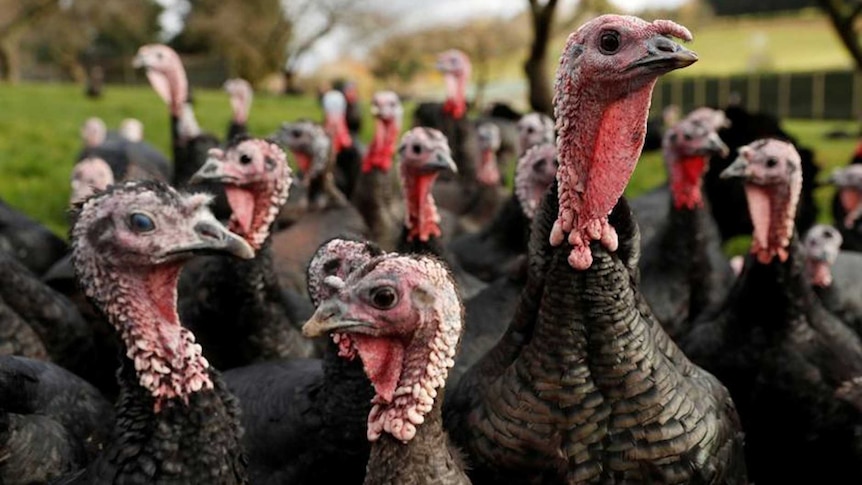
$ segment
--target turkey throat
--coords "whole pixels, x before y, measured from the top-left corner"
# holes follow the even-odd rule
[[[673,200],[673,207],[678,210],[683,209],[693,210],[703,208],[704,204],[702,194],[702,178],[707,166],[707,156],[686,156],[677,158],[670,163],[670,189]]]
[[[438,173],[414,173],[410,170],[405,170],[403,177],[404,197],[407,207],[405,217],[406,237],[409,242],[427,242],[433,238],[440,237],[442,233],[439,225],[440,219],[431,190],[437,178]]]
[[[843,223],[846,229],[851,229],[858,219],[862,218],[862,191],[854,187],[845,187],[839,189],[839,200],[846,213]]]
[[[255,250],[259,250],[270,234],[270,228],[287,198],[290,184],[288,179],[279,179],[272,182],[260,182],[244,185],[225,184],[224,188],[232,213],[229,223],[229,229],[241,236],[249,242]]]
[[[392,161],[395,152],[398,139],[399,129],[398,123],[393,119],[381,119],[379,118],[375,120],[375,133],[366,155],[363,160],[361,171],[368,174],[373,168],[387,173],[391,169]]]
[[[776,257],[782,262],[786,262],[789,256],[789,246],[794,233],[794,220],[802,181],[800,175],[792,180],[790,185],[763,186],[746,183],[745,190],[749,211],[754,228],[752,236],[751,252],[760,264],[768,264]]]
[[[500,175],[495,152],[491,149],[483,149],[480,154],[479,165],[476,175],[477,181],[482,185],[488,187],[495,187],[499,185],[500,181]]]

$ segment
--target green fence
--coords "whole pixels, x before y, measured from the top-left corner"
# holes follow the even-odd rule
[[[725,106],[735,98],[751,111],[770,113],[782,118],[847,120],[862,118],[862,75],[853,71],[839,71],[808,73],[767,73],[742,76],[687,78],[674,76],[662,78],[654,91],[652,108],[656,114],[666,106],[672,104],[679,105],[685,113],[700,106]]]

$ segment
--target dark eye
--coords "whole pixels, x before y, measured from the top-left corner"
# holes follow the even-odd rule
[[[129,219],[129,226],[134,232],[141,233],[149,232],[155,229],[155,225],[152,219],[148,216],[144,214],[140,213],[132,213]]]
[[[387,286],[377,288],[371,292],[371,302],[376,308],[384,310],[392,308],[398,302],[397,294],[394,288]]]
[[[252,161],[252,157],[247,154],[242,154],[239,159],[240,163],[244,165],[249,165]]]
[[[778,164],[778,160],[774,158],[769,158],[768,160],[767,158],[766,164],[767,168],[773,168]]]
[[[600,38],[600,50],[605,54],[613,54],[617,52],[620,46],[620,36],[618,32],[614,31],[610,31],[602,34]]]
[[[298,138],[302,136],[302,131],[298,129],[292,129],[290,133],[294,138]]]
[[[526,133],[529,134],[533,134],[535,130],[534,129],[533,127],[527,127],[526,129]]]
[[[824,239],[830,239],[834,237],[834,234],[830,231],[824,231],[823,235]]]
[[[692,139],[692,135],[688,133],[685,133],[683,136],[684,140],[689,141],[693,140]]]
[[[422,154],[423,150],[423,149],[422,145],[416,144],[411,145],[411,150],[414,154],[418,155]]]

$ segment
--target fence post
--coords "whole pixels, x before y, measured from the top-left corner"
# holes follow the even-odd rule
[[[653,108],[653,112],[660,112],[664,109],[663,90],[663,85],[666,81],[661,78],[659,82],[656,86],[653,91],[653,102],[652,104]]]
[[[786,73],[778,75],[778,114],[779,118],[788,118],[790,114],[791,84],[791,76]]]
[[[671,103],[677,106],[682,110],[684,110],[682,103],[682,81],[679,76],[675,76],[671,81]]]
[[[705,78],[701,77],[693,78],[694,86],[694,102],[695,108],[701,107],[706,105]]]
[[[812,75],[812,119],[823,119],[825,104],[825,74],[818,72]]]
[[[853,79],[851,100],[852,104],[851,108],[852,116],[857,120],[862,118],[862,101],[860,90],[862,92],[862,77],[857,69],[853,69]]]
[[[760,78],[759,74],[749,74],[747,81],[747,90],[746,101],[747,109],[751,112],[760,112]]]
[[[723,108],[727,106],[730,93],[730,78],[727,76],[723,76],[718,79],[718,101],[719,107]]]

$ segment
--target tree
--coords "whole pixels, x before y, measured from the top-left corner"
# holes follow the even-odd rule
[[[293,24],[286,16],[279,0],[191,0],[189,10],[186,16],[184,29],[174,44],[180,51],[187,52],[191,51],[217,56],[225,60],[232,75],[243,77],[255,84],[266,76],[281,69],[287,52],[287,44],[292,35]]]
[[[28,29],[46,15],[59,9],[61,4],[56,0],[0,0],[0,79],[14,82],[20,78],[19,54],[19,44],[21,36]]]
[[[530,9],[529,11],[532,24],[533,38],[529,54],[524,64],[524,71],[526,75],[529,87],[529,103],[533,110],[551,115],[553,114],[553,99],[551,87],[548,77],[547,54],[549,40],[551,35],[557,0],[547,0],[543,3],[539,0],[528,0]]]
[[[859,41],[859,34],[856,27],[857,21],[862,13],[862,1],[858,0],[818,0],[822,9],[827,13],[833,26],[842,42],[854,60],[857,70],[862,71],[862,48]]]

